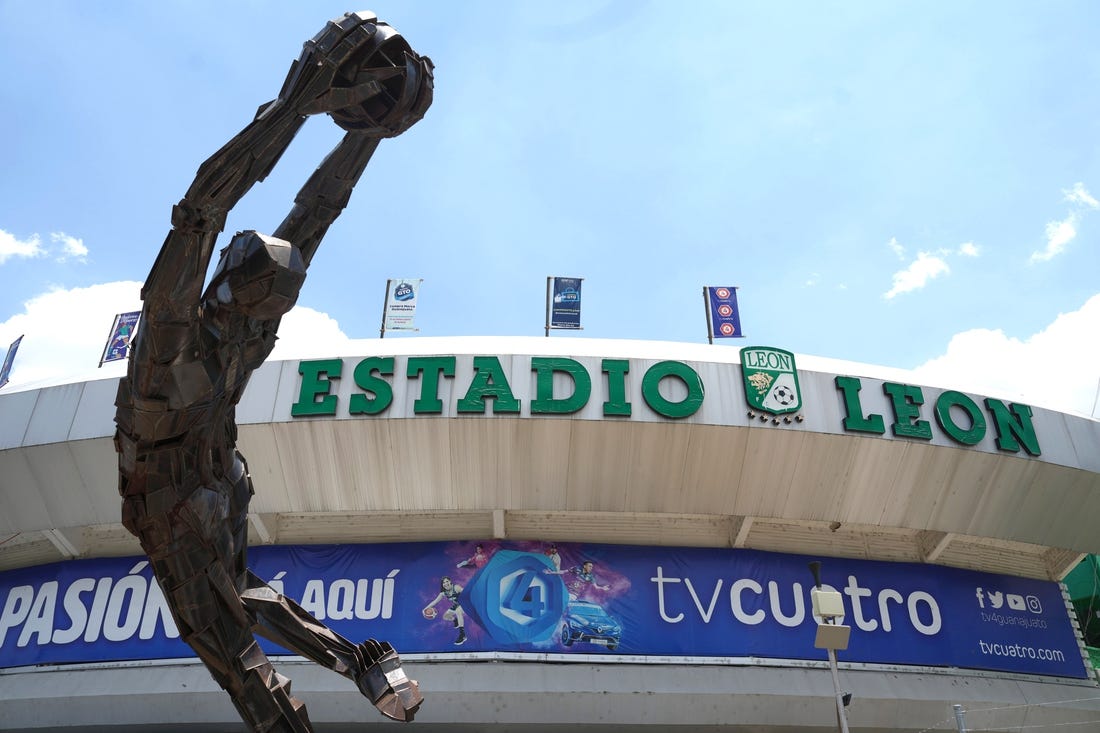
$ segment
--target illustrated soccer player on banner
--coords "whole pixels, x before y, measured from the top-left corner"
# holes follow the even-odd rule
[[[556,544],[550,544],[544,551],[545,556],[551,561],[554,566],[555,571],[560,571],[562,560],[557,548]]]
[[[247,565],[247,514],[253,487],[244,458],[236,449],[235,409],[250,376],[272,350],[281,318],[295,303],[309,265],[330,225],[342,211],[380,140],[398,135],[420,120],[432,101],[432,62],[416,54],[399,34],[370,14],[349,14],[326,25],[293,63],[277,99],[261,107],[254,120],[200,167],[196,179],[172,213],[172,226],[142,290],[144,308],[133,342],[128,374],[119,384],[116,415],[123,522],[147,554],[181,635],[229,695],[243,719],[255,731],[311,731],[304,705],[290,694],[290,681],[276,672],[257,643],[254,632],[352,680],[386,717],[409,721],[423,700],[416,684],[406,676],[391,645],[371,639],[358,645],[336,634],[250,572]],[[223,251],[210,283],[203,289],[208,263],[228,213],[254,184],[267,176],[308,116],[327,113],[348,132],[301,189],[289,214],[270,237],[253,231],[239,232]]]
[[[547,574],[569,576],[566,581],[566,586],[571,600],[582,598],[589,587],[605,591],[610,590],[610,585],[599,583],[593,571],[594,563],[590,560],[586,560],[579,566],[574,566],[565,570],[552,571],[548,569],[543,572]]]
[[[131,327],[125,323],[120,324],[120,325],[109,350],[110,354],[116,354],[125,355],[130,343],[132,335]]]
[[[435,605],[446,599],[451,605],[443,614],[443,620],[451,621],[459,631],[453,645],[462,645],[467,641],[467,637],[464,626],[464,613],[459,600],[463,587],[457,584],[448,576],[442,576],[440,584],[440,591],[434,599],[422,609],[422,614],[425,618],[430,620],[436,617]]]

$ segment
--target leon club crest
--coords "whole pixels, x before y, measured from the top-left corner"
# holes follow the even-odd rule
[[[775,415],[794,413],[801,409],[802,402],[794,356],[791,352],[770,347],[744,347],[740,353],[746,400],[752,409]],[[767,420],[767,416],[761,415],[761,420]],[[785,418],[784,422],[790,423],[790,418]]]

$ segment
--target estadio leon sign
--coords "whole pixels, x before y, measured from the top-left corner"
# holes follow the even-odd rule
[[[370,356],[357,361],[340,359],[304,360],[298,363],[300,382],[290,412],[292,418],[315,417],[349,418],[439,416],[575,416],[587,419],[686,420],[711,424],[792,426],[823,432],[837,432],[946,443],[966,447],[988,445],[1002,451],[1039,457],[1041,449],[1030,406],[991,398],[977,399],[961,392],[840,375],[808,394],[790,352],[771,347],[744,347],[740,364],[601,358],[576,359],[562,356],[480,355]],[[825,417],[839,414],[831,423]]]

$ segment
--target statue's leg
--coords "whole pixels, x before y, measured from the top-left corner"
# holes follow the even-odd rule
[[[166,591],[169,603],[175,611],[182,639],[194,649],[216,680],[228,693],[243,719],[257,732],[283,732],[308,733],[311,728],[304,705],[291,695],[290,681],[275,671],[253,636],[250,622],[241,605],[232,582],[219,561],[215,560],[172,591]],[[179,547],[180,551],[195,557],[194,548]]]
[[[225,526],[228,500],[223,493],[209,489],[198,489],[169,513],[144,514],[148,497],[127,497],[130,512],[183,640],[193,649],[221,687],[227,691],[240,714],[253,731],[267,733],[308,733],[312,730],[304,705],[291,695],[290,680],[276,673],[252,634],[252,620],[241,602],[225,553],[233,544]]]
[[[275,591],[247,568],[247,507],[253,491],[245,460],[238,452],[231,478],[233,482],[229,523],[235,556],[232,566],[240,599],[252,625],[252,631],[318,664],[333,670],[355,682],[363,694],[386,716],[400,721],[411,721],[423,700],[416,682],[407,678],[397,654],[388,643],[369,640],[357,645],[325,626],[292,600]]]
[[[370,639],[357,646],[319,622],[294,601],[277,592],[249,571],[245,579],[246,587],[241,594],[242,602],[255,621],[254,632],[354,681],[365,696],[385,715],[396,720],[411,721],[423,700],[416,682],[408,678],[401,666],[400,659],[390,644]]]

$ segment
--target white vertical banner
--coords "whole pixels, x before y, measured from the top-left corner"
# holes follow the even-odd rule
[[[415,315],[419,291],[423,279],[415,278],[388,279],[384,310],[382,331],[417,331],[415,324]]]

